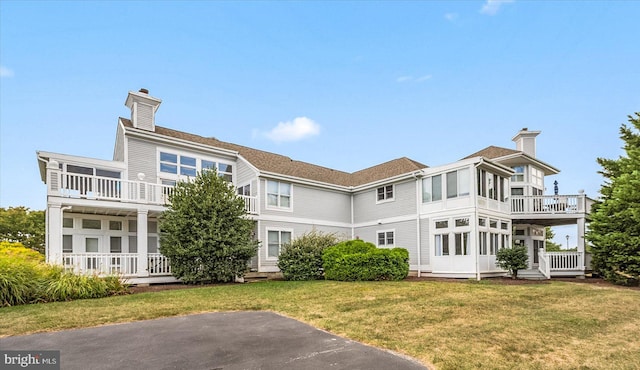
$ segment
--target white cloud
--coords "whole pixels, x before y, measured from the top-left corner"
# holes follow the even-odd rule
[[[444,16],[445,19],[452,22],[456,20],[457,20],[458,16],[459,16],[458,13],[446,13]]]
[[[492,16],[496,14],[499,10],[502,5],[507,3],[511,3],[515,0],[486,0],[486,2],[482,7],[480,11],[480,13],[490,15]]]
[[[432,78],[432,75],[428,74],[430,75],[424,75],[419,77],[407,76],[403,76],[396,78],[396,82],[401,83],[409,83],[413,82],[418,83],[423,82]]]
[[[275,142],[297,141],[320,134],[320,126],[312,120],[306,117],[295,117],[292,121],[284,122],[280,122],[273,129],[268,132],[264,133],[264,136]]]
[[[14,74],[13,70],[10,69],[3,66],[0,66],[0,78],[13,77],[14,75]]]

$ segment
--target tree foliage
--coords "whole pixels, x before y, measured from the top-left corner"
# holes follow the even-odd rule
[[[322,254],[325,249],[338,243],[340,239],[335,233],[324,233],[314,230],[293,240],[291,243],[283,245],[282,250],[278,258],[278,266],[286,280],[318,280],[323,278],[323,265]]]
[[[172,274],[186,283],[211,282],[228,282],[244,275],[249,260],[256,255],[258,242],[252,239],[254,223],[246,217],[244,200],[236,194],[232,186],[213,171],[203,171],[191,182],[179,182],[170,197],[170,204],[160,219],[159,224],[161,232],[160,245],[160,252],[170,258]]]
[[[514,246],[511,248],[503,248],[498,251],[496,257],[496,265],[508,271],[511,275],[513,279],[517,279],[517,274],[518,270],[527,268],[528,256],[527,246]]]
[[[557,252],[561,251],[561,245],[552,241],[555,236],[555,234],[550,226],[546,226],[548,227],[545,227],[545,250],[548,252]]]
[[[630,125],[622,124],[620,131],[620,136],[624,143],[623,147],[625,154],[616,159],[597,158],[597,162],[603,167],[600,173],[605,179],[600,191],[602,198],[592,209],[591,218],[587,240],[591,242],[592,258],[592,268],[606,279],[614,283],[624,285],[640,285],[640,113],[636,112],[633,116],[628,116]]]
[[[0,241],[17,242],[27,247],[44,254],[45,250],[45,211],[35,211],[25,207],[18,207],[0,208]]]

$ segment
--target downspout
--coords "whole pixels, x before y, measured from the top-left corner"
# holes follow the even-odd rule
[[[350,203],[351,213],[351,239],[354,240],[355,238],[355,233],[354,220],[355,222],[354,213],[354,195],[352,192],[350,195]]]

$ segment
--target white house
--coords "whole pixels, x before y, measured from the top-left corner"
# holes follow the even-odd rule
[[[473,278],[500,275],[506,273],[495,265],[496,251],[516,243],[526,245],[530,254],[530,275],[549,277],[557,275],[585,276],[585,224],[592,200],[581,193],[570,195],[544,195],[544,177],[560,171],[535,157],[536,137],[540,132],[523,129],[514,137],[516,150],[491,146],[453,163],[432,167],[404,157],[352,173],[348,173],[294,160],[289,157],[158,126],[154,117],[162,101],[143,89],[128,94],[125,104],[131,111],[130,118],[118,118],[113,160],[105,160],[41,151],[37,152],[41,176],[47,187],[47,260],[84,273],[119,273],[134,283],[174,281],[170,273],[170,261],[159,253],[159,233],[157,220],[165,208],[172,188],[178,181],[187,181],[203,169],[216,168],[219,174],[233,184],[244,199],[249,217],[255,221],[255,237],[262,242],[257,257],[251,261],[250,269],[260,272],[276,272],[280,245],[313,229],[341,234],[346,238],[360,238],[384,248],[397,246],[409,249],[411,270],[419,275]],[[579,239],[577,252],[548,253],[544,251],[544,226],[577,224]]]

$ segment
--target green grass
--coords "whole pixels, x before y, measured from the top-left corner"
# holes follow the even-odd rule
[[[265,282],[146,293],[97,299],[0,308],[0,336],[15,335],[214,311],[261,310],[274,311],[342,336],[409,355],[438,369],[629,369],[640,368],[640,291],[562,282],[530,285],[502,285],[489,282],[360,282],[352,283],[321,281],[308,282]]]

